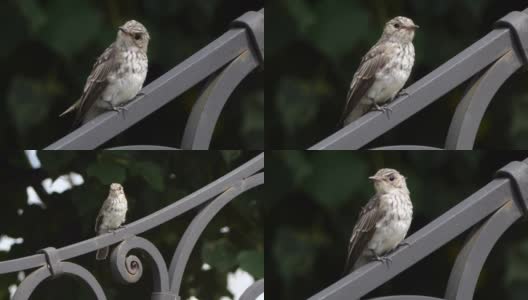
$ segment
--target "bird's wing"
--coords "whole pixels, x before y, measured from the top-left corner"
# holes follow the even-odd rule
[[[82,118],[100,96],[108,84],[107,78],[109,73],[115,70],[117,67],[115,63],[116,53],[114,44],[112,44],[101,54],[95,63],[89,76],[85,84],[82,96],[77,103],[77,111],[74,123],[74,126],[78,125],[81,121]]]
[[[98,230],[101,224],[103,216],[103,211],[107,211],[110,204],[111,203],[108,198],[103,202],[103,204],[96,218],[95,227],[95,232],[98,232]]]
[[[382,217],[382,212],[379,208],[379,204],[380,202],[378,197],[374,195],[362,209],[357,222],[354,228],[350,239],[345,267],[345,272],[347,272],[354,264],[356,260],[357,260],[372,237],[376,228],[376,224]]]
[[[384,47],[377,46],[372,47],[362,59],[359,67],[353,78],[350,88],[348,92],[345,107],[340,122],[342,123],[350,113],[359,103],[361,99],[368,91],[375,81],[375,73],[389,61],[388,57],[384,53]]]

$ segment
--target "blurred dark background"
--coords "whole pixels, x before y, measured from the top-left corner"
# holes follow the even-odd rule
[[[266,190],[272,190],[275,195],[264,203],[267,218],[266,223],[266,290],[268,298],[286,300],[305,299],[340,279],[342,275],[349,238],[360,209],[374,193],[372,184],[368,178],[381,168],[396,168],[406,177],[414,208],[414,217],[409,234],[413,233],[432,221],[491,181],[496,171],[512,160],[522,160],[528,156],[528,152],[449,152],[343,151],[319,152],[277,151],[266,155]],[[528,294],[528,235],[526,231],[526,222],[518,221],[500,239],[491,252],[480,275],[474,299],[485,299],[523,300]],[[369,294],[366,298],[398,294],[409,295],[422,295],[443,298],[451,268],[465,240],[466,232]]]
[[[130,1],[108,0],[31,0],[19,1],[0,1],[0,25],[3,29],[0,56],[0,148],[15,149],[41,149],[70,132],[73,116],[59,118],[59,114],[79,98],[87,78],[96,59],[115,39],[118,27],[130,19],[138,20],[147,27],[151,36],[148,53],[149,59],[149,69],[145,85],[157,78],[226,32],[230,22],[249,10],[260,10],[264,5],[264,0],[136,0]],[[211,145],[211,149],[262,149],[264,144],[264,97],[262,72],[254,72],[241,83],[225,106],[215,130]],[[149,144],[179,147],[187,118],[203,84],[200,84],[107,143],[103,147],[118,145]]]
[[[380,37],[385,22],[398,15],[411,17],[420,27],[415,36],[416,62],[406,87],[432,71],[491,31],[495,21],[514,10],[522,10],[528,7],[527,2],[522,0],[499,1],[495,0],[457,0],[435,1],[405,0],[386,1],[332,0],[276,0],[267,2],[267,14],[274,22],[267,22],[266,49],[267,62],[266,91],[267,95],[266,120],[266,130],[267,145],[274,149],[293,149],[308,148],[333,133],[343,109],[350,82],[361,58]],[[495,149],[528,149],[528,94],[526,73],[518,72],[509,79],[498,92],[488,109],[480,128],[476,141],[476,148]],[[468,84],[464,83],[428,107],[371,143],[367,147],[400,144],[418,144],[442,147],[455,109]]]
[[[152,151],[132,152],[118,151],[62,152],[38,151],[37,155],[41,166],[31,166],[23,152],[12,153],[0,162],[0,189],[2,193],[2,205],[0,211],[0,242],[6,235],[12,238],[23,238],[23,243],[13,245],[8,253],[0,249],[0,261],[29,256],[46,247],[62,247],[94,237],[95,217],[108,194],[109,184],[115,181],[123,184],[128,201],[127,224],[157,211],[192,193],[255,157],[257,153],[233,151],[218,152],[214,151],[172,151],[158,152]],[[263,222],[261,211],[263,187],[258,187],[242,194],[225,207],[214,218],[200,237],[191,255],[184,274],[180,296],[184,299],[194,296],[200,299],[219,299],[224,296],[232,297],[227,288],[227,274],[241,268],[256,279],[264,277]],[[152,291],[152,274],[148,262],[143,258],[144,272],[140,282],[124,286],[111,278],[109,261],[99,262],[95,260],[95,251],[87,254],[70,260],[88,269],[99,281],[108,299],[149,299]],[[168,265],[185,230],[199,209],[195,209],[139,235],[151,241],[158,248]],[[57,279],[44,281],[34,292],[32,299],[93,299],[93,295],[85,284],[69,276],[63,276]],[[16,272],[0,275],[0,300],[9,300],[8,287],[18,283]],[[49,190],[50,185],[65,186],[65,182],[75,182],[72,172],[82,176],[85,182],[63,192]],[[41,202],[28,204],[28,187],[33,189]],[[210,270],[201,270],[204,262],[210,265]],[[25,272],[25,276],[30,275],[30,270]]]

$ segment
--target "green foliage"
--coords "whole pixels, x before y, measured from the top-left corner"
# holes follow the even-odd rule
[[[202,257],[203,261],[215,268],[220,272],[227,272],[233,269],[236,265],[236,252],[233,245],[229,241],[225,239],[219,239],[219,240],[209,243],[204,246],[202,250]]]
[[[112,182],[120,182],[124,187],[128,202],[127,224],[135,221],[176,202],[236,168],[254,157],[257,153],[234,151],[221,152],[208,151],[37,151],[42,168],[34,169],[30,167],[22,152],[11,153],[0,170],[1,186],[4,199],[0,213],[0,236],[23,237],[24,243],[13,246],[10,252],[0,252],[0,261],[32,255],[39,249],[51,246],[59,248],[93,237],[95,219],[102,203],[108,194],[108,185]],[[262,190],[257,188],[240,195],[218,213],[200,236],[187,264],[180,294],[183,300],[193,295],[201,299],[218,299],[222,296],[233,297],[227,289],[227,273],[241,268],[258,279],[264,276],[263,239],[263,222],[258,203],[263,199]],[[143,259],[146,272],[138,283],[126,286],[118,285],[110,276],[108,263],[96,263],[93,252],[73,259],[94,274],[104,288],[107,299],[148,299],[153,288],[148,263]],[[157,246],[168,264],[171,260],[183,234],[196,212],[191,211],[140,235]],[[49,280],[35,291],[37,299],[91,299],[85,286],[66,276],[56,280]],[[47,193],[41,184],[47,179],[54,181],[60,176],[67,175],[73,172],[83,176],[84,183],[62,193]],[[8,286],[17,282],[16,273],[0,275],[0,299],[8,299]],[[26,188],[32,186],[46,207],[28,205]],[[204,272],[201,266],[207,261],[213,268]],[[228,232],[219,232],[222,227],[230,228]]]
[[[5,100],[0,102],[0,134],[1,146],[8,149],[17,145],[17,149],[41,149],[70,132],[73,119],[73,113],[60,118],[60,114],[78,99],[93,65],[97,58],[115,39],[118,26],[133,18],[143,23],[151,34],[148,54],[149,58],[149,69],[145,85],[162,75],[213,41],[228,30],[230,22],[249,10],[260,10],[264,5],[262,0],[245,1],[209,0],[153,1],[149,0],[117,1],[52,0],[48,1],[23,0],[19,1],[0,1],[0,27],[5,28],[0,49],[0,92]],[[215,129],[212,145],[220,149],[262,149],[264,142],[264,107],[263,76],[261,71],[256,71],[243,82],[229,100]],[[193,104],[203,85],[198,85],[143,121],[106,144],[104,148],[126,144],[161,144],[179,148],[185,125]]]
[[[256,278],[264,278],[264,255],[261,251],[253,250],[246,250],[240,252],[237,256],[237,261],[240,267],[241,268],[246,271],[252,275]]]
[[[493,179],[495,171],[513,160],[523,160],[528,156],[527,152],[495,152],[375,151],[323,151],[319,152],[295,151],[277,151],[266,154],[266,189],[273,191],[269,200],[264,203],[268,218],[266,229],[266,275],[274,279],[268,286],[272,299],[306,299],[342,277],[346,252],[351,232],[361,208],[374,193],[372,184],[368,178],[380,168],[387,167],[397,169],[406,177],[414,207],[414,217],[410,232],[414,233],[481,188]],[[488,258],[479,279],[475,299],[523,299],[521,295],[526,295],[528,280],[528,245],[526,237],[525,223],[517,222],[499,241]],[[373,292],[365,298],[373,298],[397,294],[412,294],[443,298],[446,282],[454,262],[465,241],[465,233]]]
[[[267,144],[275,149],[306,149],[336,131],[351,80],[362,57],[379,38],[386,21],[398,15],[411,17],[420,27],[415,36],[416,60],[408,86],[428,74],[478,40],[493,29],[494,22],[511,11],[526,9],[526,3],[520,0],[508,1],[431,1],[411,0],[377,1],[323,0],[272,0],[267,3],[267,14],[274,21],[266,23],[266,53],[267,59],[266,72],[273,75],[266,78],[267,107]],[[528,113],[527,73],[519,72],[512,76],[494,98],[483,120],[476,141],[477,148],[508,149],[525,149],[528,142],[528,121],[525,117]],[[432,106],[417,114],[370,144],[369,148],[382,145],[401,144],[443,145],[446,131],[456,107],[468,84],[464,83]]]

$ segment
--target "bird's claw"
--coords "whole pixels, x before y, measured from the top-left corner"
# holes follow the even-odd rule
[[[114,111],[119,112],[123,112],[128,110],[129,109],[124,106],[113,106],[110,108]]]
[[[390,119],[390,113],[392,113],[392,109],[386,105],[381,106],[376,104],[374,104],[374,106],[372,110],[376,111],[380,111],[386,114],[388,119],[389,117]]]
[[[406,247],[410,246],[410,243],[406,242],[402,242],[396,247],[399,248],[403,246],[407,246]]]
[[[400,90],[400,93],[399,91],[395,98],[401,97],[404,96],[408,96],[409,94],[405,89],[401,89],[403,90]]]
[[[373,258],[374,261],[379,261],[386,265],[388,267],[390,267],[391,262],[392,264],[392,259],[387,256],[381,256],[375,255]]]
[[[126,111],[129,109],[124,106],[126,105],[121,105],[119,106],[112,106],[111,108],[112,110],[117,112],[119,115],[120,113],[124,116],[122,117],[125,118],[125,111]]]

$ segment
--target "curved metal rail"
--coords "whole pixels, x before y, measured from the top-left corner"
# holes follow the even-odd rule
[[[472,299],[478,277],[488,255],[499,238],[503,235],[506,230],[524,215],[528,207],[528,158],[521,162],[512,162],[498,171],[495,179],[448,211],[409,237],[405,241],[410,246],[400,248],[390,254],[391,264],[389,270],[382,263],[374,262],[366,265],[354,271],[310,298],[310,300],[331,299],[358,299],[410,267],[467,230],[476,226],[459,254],[453,267],[446,291],[446,299],[453,300],[461,300]],[[418,300],[437,299],[426,296],[390,296],[375,299],[414,299]]]
[[[187,90],[224,67],[219,84],[210,87],[216,92],[208,98],[202,94],[201,100],[195,103],[193,109],[194,114],[188,121],[185,131],[192,135],[185,140],[183,148],[190,149],[184,146],[195,146],[202,148],[208,146],[218,117],[207,120],[208,116],[213,117],[220,112],[232,90],[245,77],[252,71],[264,63],[264,8],[257,12],[247,12],[233,22],[231,29],[214,41],[172,69],[143,88],[135,99],[125,106],[125,114],[109,111],[97,117],[45,148],[45,150],[88,150],[96,148],[170,102]]]
[[[517,11],[508,14],[496,23],[496,28],[481,39],[424,77],[405,89],[406,95],[399,97],[388,105],[392,112],[389,119],[383,112],[370,112],[321,141],[308,149],[316,150],[359,149],[431,104],[456,87],[491,65],[480,77],[469,90],[458,107],[450,127],[449,133],[446,143],[446,149],[472,149],[477,130],[486,108],[497,90],[512,73],[524,65],[528,65],[528,8],[521,12]]]
[[[106,299],[101,286],[89,271],[79,265],[66,261],[73,258],[113,244],[119,243],[110,256],[112,274],[115,279],[122,283],[133,283],[142,278],[143,270],[143,263],[139,257],[128,254],[132,250],[137,250],[142,253],[152,272],[153,288],[151,299],[162,300],[169,300],[180,299],[179,290],[184,271],[190,255],[203,231],[216,214],[231,201],[241,194],[263,184],[264,180],[264,173],[258,173],[264,168],[264,154],[260,154],[248,162],[197,191],[154,213],[129,224],[114,232],[102,235],[71,245],[59,249],[51,248],[43,249],[40,254],[12,260],[0,262],[0,274],[8,273],[37,268],[21,282],[17,289],[13,299],[19,300],[28,299],[40,283],[48,278],[54,278],[60,275],[76,276],[87,284],[97,299]],[[204,206],[188,227],[178,245],[169,268],[158,249],[149,241],[136,235],[162,224],[198,206]],[[260,291],[259,286],[250,286],[251,291],[255,290]]]

